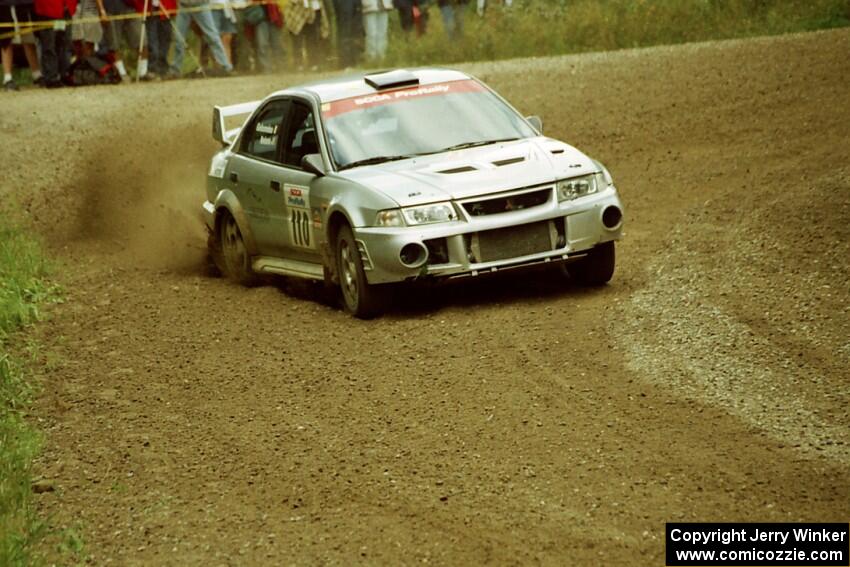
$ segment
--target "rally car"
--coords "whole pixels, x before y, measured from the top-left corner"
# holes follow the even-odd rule
[[[544,136],[539,117],[524,117],[484,83],[456,70],[422,69],[390,71],[324,81],[278,91],[259,101],[213,108],[213,135],[224,147],[211,159],[203,208],[211,255],[225,276],[248,285],[260,274],[276,274],[321,280],[339,289],[344,310],[363,319],[380,314],[385,296],[384,285],[413,280],[462,278],[548,263],[559,263],[571,279],[585,285],[603,285],[611,279],[615,265],[614,241],[622,236],[623,210],[613,180],[604,166],[566,143]],[[241,127],[229,128],[230,123],[250,114]]]

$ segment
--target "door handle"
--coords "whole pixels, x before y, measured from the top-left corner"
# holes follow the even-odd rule
[[[238,183],[239,178],[239,174],[236,172],[230,172],[230,173],[229,177],[231,182],[236,183]]]
[[[270,188],[274,191],[278,192],[281,190],[281,186],[280,182],[275,180],[271,180],[270,183]]]

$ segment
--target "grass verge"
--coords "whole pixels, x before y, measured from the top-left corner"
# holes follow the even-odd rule
[[[11,222],[8,215],[0,210],[0,565],[8,566],[29,565],[35,561],[35,545],[46,530],[36,515],[32,500],[31,466],[40,444],[40,435],[27,421],[27,412],[35,392],[33,384],[27,380],[23,363],[9,352],[10,338],[14,332],[39,318],[39,307],[58,298],[58,289],[49,282],[47,262],[39,244],[27,232]]]
[[[392,33],[386,66],[443,64],[459,62],[553,55],[593,51],[604,51],[644,46],[780,34],[850,26],[850,4],[845,0],[515,0],[511,8],[503,8],[498,0],[488,0],[488,7],[482,17],[476,14],[476,1],[457,7],[463,20],[463,32],[448,39],[436,1],[429,6],[428,30],[421,36],[401,32],[397,20],[390,25]]]

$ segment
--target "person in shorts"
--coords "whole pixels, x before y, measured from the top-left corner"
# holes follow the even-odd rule
[[[75,53],[78,59],[88,57],[94,54],[96,45],[103,41],[103,29],[101,21],[106,21],[107,15],[102,0],[81,0],[72,20],[71,35]]]
[[[104,39],[112,60],[123,82],[129,78],[122,56],[122,40],[129,52],[138,53],[141,42],[141,34],[144,28],[142,18],[145,9],[144,1],[136,0],[102,0],[105,9],[110,18],[103,23]],[[144,81],[151,80],[156,78],[148,69],[148,44],[146,40],[137,62],[137,78]],[[110,16],[122,16],[114,19]],[[147,9],[150,13],[150,4]]]
[[[31,29],[27,29],[33,24],[32,0],[0,0],[0,25],[0,35],[13,34],[13,36],[0,38],[0,55],[4,74],[3,83],[3,88],[8,91],[16,91],[18,87],[13,78],[13,50],[15,45],[21,45],[25,55],[31,71],[33,83],[37,85],[43,85],[43,78],[38,59],[34,36]]]

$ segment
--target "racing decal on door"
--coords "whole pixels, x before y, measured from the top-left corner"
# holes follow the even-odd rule
[[[289,227],[293,246],[305,248],[315,248],[315,244],[312,237],[312,217],[309,204],[309,188],[303,186],[285,185],[284,190],[286,205],[289,212]]]

